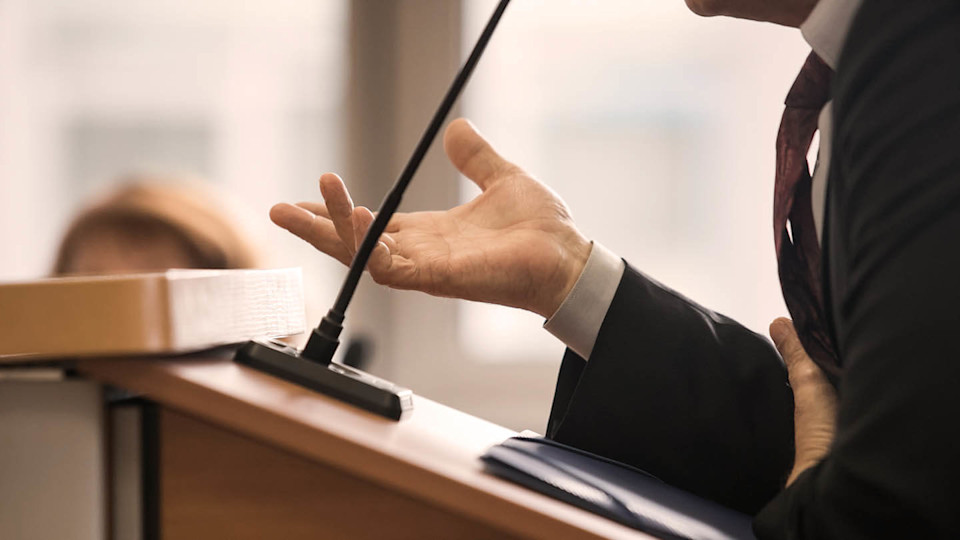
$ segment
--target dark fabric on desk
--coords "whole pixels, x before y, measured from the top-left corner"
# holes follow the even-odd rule
[[[589,363],[569,350],[563,360],[547,435],[558,441],[644,469],[668,483],[752,515],[781,489],[793,459],[793,403],[785,369],[772,343],[735,322],[691,302],[628,266],[600,331]]]
[[[852,25],[838,68],[834,91],[834,142],[829,185],[824,253],[828,301],[843,368],[837,435],[830,455],[776,498],[756,519],[755,530],[760,538],[825,539],[892,538],[960,538],[960,354],[956,337],[960,331],[960,2],[949,0],[906,2],[898,0],[866,0]]]
[[[543,438],[513,437],[494,447],[481,457],[488,472],[579,507],[664,539],[683,540],[755,540],[751,527],[751,517],[724,507],[668,485],[644,472],[611,460]]]

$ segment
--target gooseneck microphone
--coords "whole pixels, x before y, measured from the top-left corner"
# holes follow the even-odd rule
[[[489,20],[473,50],[449,88],[397,181],[382,202],[378,213],[365,236],[353,259],[347,276],[333,306],[312,334],[301,355],[312,360],[329,363],[338,345],[338,339],[346,311],[369,259],[389,221],[401,203],[403,195],[446,118],[467,82],[484,51],[509,1],[502,0]]]
[[[339,343],[339,338],[347,309],[369,259],[388,223],[400,204],[404,193],[446,118],[470,77],[510,0],[501,0],[486,25],[471,53],[457,74],[396,182],[383,200],[376,216],[352,260],[348,273],[334,304],[317,328],[313,330],[304,349],[300,351],[276,341],[251,341],[241,347],[235,357],[235,361],[289,381],[335,397],[389,418],[398,419],[406,412],[412,409],[412,392],[359,370],[331,362]]]

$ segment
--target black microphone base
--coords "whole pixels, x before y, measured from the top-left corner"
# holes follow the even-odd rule
[[[255,340],[242,345],[233,358],[235,362],[269,374],[273,376],[343,401],[368,411],[393,420],[399,420],[413,409],[413,394],[411,390],[397,386],[390,382],[353,368],[336,363],[324,364],[303,358],[296,349],[280,342]]]

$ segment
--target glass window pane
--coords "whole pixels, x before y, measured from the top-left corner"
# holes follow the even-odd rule
[[[254,230],[270,237],[274,264],[308,265],[308,271],[322,271],[328,264],[307,245],[268,224],[267,210],[279,200],[320,199],[315,181],[324,170],[341,170],[346,163],[341,146],[347,65],[347,0],[299,0],[205,1],[5,0],[0,5],[0,174],[0,244],[5,246],[5,257],[0,260],[0,278],[33,276],[48,271],[52,253],[69,216],[83,200],[134,171],[174,176],[199,176],[217,184],[249,210],[242,216]],[[324,283],[314,275],[307,283]]]
[[[609,247],[639,269],[709,307],[733,317],[762,333],[774,317],[785,314],[776,274],[771,225],[775,138],[784,97],[808,50],[797,30],[722,18],[704,19],[690,13],[682,1],[584,0],[529,0],[512,3],[465,97],[464,110],[502,153],[538,177],[564,196],[585,235]],[[467,304],[461,309],[460,334],[464,346],[481,358],[503,361],[556,358],[563,347],[541,329],[541,317],[499,307]],[[492,1],[466,1],[464,46],[469,47],[496,3]],[[463,179],[463,200],[476,196],[476,188]]]

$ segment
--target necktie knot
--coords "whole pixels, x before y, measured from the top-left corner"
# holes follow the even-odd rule
[[[810,52],[798,76],[786,97],[785,104],[788,108],[814,109],[819,111],[829,100],[833,71],[816,53]]]

